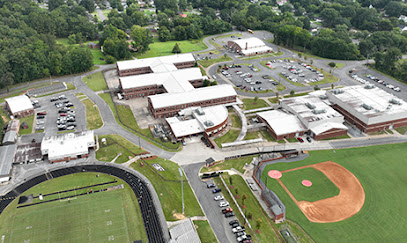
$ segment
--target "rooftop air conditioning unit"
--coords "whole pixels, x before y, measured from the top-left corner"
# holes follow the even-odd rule
[[[333,89],[333,93],[336,94],[340,94],[345,92],[341,89]]]
[[[314,109],[312,112],[315,114],[319,114],[326,113],[326,110],[324,109]]]
[[[214,125],[214,123],[212,121],[208,120],[204,122],[205,126],[209,127]]]
[[[196,109],[197,114],[200,115],[205,115],[205,113],[202,108],[197,108],[199,109]]]
[[[372,110],[373,108],[373,107],[364,103],[364,104],[361,106],[367,110]]]
[[[373,84],[367,84],[367,86],[366,84],[364,88],[367,89],[371,89],[375,88],[375,85]]]
[[[307,102],[307,103],[304,104],[310,109],[315,109],[316,107],[316,106],[312,104]]]
[[[400,100],[394,99],[392,99],[391,98],[390,103],[395,104],[401,105],[399,104],[401,104]]]

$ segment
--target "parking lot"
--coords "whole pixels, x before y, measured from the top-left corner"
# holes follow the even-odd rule
[[[66,96],[62,95],[60,100],[59,96],[51,96],[40,98],[38,100],[41,107],[36,110],[36,115],[34,121],[34,125],[36,128],[36,130],[44,130],[46,136],[50,136],[55,135],[59,132],[68,130],[72,132],[77,131],[82,131],[86,129],[86,114],[85,107],[81,101],[72,94]],[[58,107],[55,105],[58,104]]]

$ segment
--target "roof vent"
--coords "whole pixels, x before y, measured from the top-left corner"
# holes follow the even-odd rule
[[[367,89],[371,89],[375,88],[375,85],[373,84],[367,84],[367,86],[366,84],[364,88]]]
[[[333,93],[336,94],[340,94],[345,92],[341,89],[333,89]]]
[[[326,113],[326,110],[324,109],[314,109],[312,112],[315,114],[319,114]]]
[[[212,121],[208,120],[204,122],[205,126],[209,127],[214,125],[214,123]]]
[[[394,99],[392,99],[391,98],[390,103],[395,104],[401,105],[399,104],[401,104],[400,100]]]
[[[200,115],[205,115],[205,113],[202,108],[197,108],[199,109],[196,109],[197,114]]]
[[[308,102],[304,104],[310,109],[315,109],[316,107],[316,106]]]
[[[364,104],[361,106],[367,110],[372,110],[373,108],[373,107],[364,103]]]
[[[325,95],[321,95],[318,97],[322,100],[326,100],[327,98],[327,96]]]
[[[392,108],[392,104],[390,104],[387,106],[387,110],[390,110]]]

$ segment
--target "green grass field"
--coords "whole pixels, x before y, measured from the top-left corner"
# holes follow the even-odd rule
[[[250,110],[260,108],[267,107],[269,106],[266,101],[262,100],[263,99],[258,99],[256,102],[255,99],[247,98],[244,99],[242,99],[242,101],[244,104],[244,110]]]
[[[122,163],[127,162],[130,158],[134,157],[134,154],[138,154],[146,151],[137,146],[126,139],[118,135],[113,134],[111,135],[104,135],[98,136],[99,144],[99,149],[96,153],[96,158],[100,161],[110,162],[117,156],[118,156],[114,163]],[[102,138],[106,138],[106,145],[101,142]]]
[[[288,189],[299,202],[303,200],[311,202],[335,196],[339,194],[339,189],[321,172],[313,168],[306,168],[298,170],[284,173],[281,180]],[[306,187],[301,184],[302,180],[309,180],[313,183],[311,187]]]
[[[87,128],[88,130],[92,130],[97,129],[103,126],[103,121],[100,114],[98,107],[88,98],[84,99],[81,99],[81,102],[85,105],[86,109]]]
[[[286,206],[287,218],[297,223],[317,242],[400,242],[407,237],[407,231],[405,231],[407,212],[405,205],[407,198],[407,189],[405,181],[407,170],[407,155],[406,144],[394,144],[351,149],[318,151],[310,151],[310,157],[302,161],[287,163],[279,163],[267,166],[262,175],[264,179],[267,172],[271,169],[284,170],[297,167],[331,160],[343,166],[355,175],[361,183],[365,192],[365,203],[360,212],[348,219],[335,223],[312,223],[307,219],[296,205],[278,183],[278,181],[268,179],[268,187],[275,191]]]
[[[108,89],[104,78],[102,72],[98,72],[93,74],[92,74],[85,77],[81,80],[84,82],[94,91],[99,91],[106,90]]]
[[[103,186],[95,187],[94,190],[114,185],[124,184],[124,189],[102,192],[76,197],[73,191],[63,196],[72,196],[72,200],[65,200],[50,202],[22,208],[16,208],[18,199],[13,201],[0,216],[0,235],[4,236],[4,242],[105,242],[109,241],[126,242],[141,240],[148,242],[136,197],[130,187],[124,182],[114,177],[103,174],[96,178],[96,173],[80,173],[65,176],[44,182],[26,191],[23,195],[32,194],[37,197],[39,193],[44,194],[112,181],[115,179],[119,182]],[[57,195],[44,197],[45,201],[59,196]]]
[[[226,58],[223,56],[216,59],[201,60],[197,62],[205,68],[207,68],[213,64],[218,63],[230,61],[234,60],[233,59],[227,56]]]
[[[229,115],[232,121],[232,127],[237,128],[242,128],[242,124],[240,119],[238,115],[234,114],[230,114],[232,115]]]
[[[194,221],[193,221],[200,239],[202,243],[212,243],[217,241],[215,236],[208,222],[209,221],[205,221],[198,220]]]
[[[227,133],[220,137],[215,138],[214,140],[217,145],[221,148],[222,147],[221,145],[222,143],[226,143],[235,141],[238,137],[240,132],[240,130],[232,130],[232,129],[227,132]]]
[[[35,115],[33,115],[26,117],[18,119],[20,120],[20,124],[23,124],[21,123],[26,122],[28,124],[28,128],[26,129],[22,129],[22,127],[19,131],[19,134],[22,135],[31,134],[33,130],[33,126],[34,118]]]
[[[157,39],[154,39],[154,43],[150,44],[149,46],[149,50],[142,54],[138,55],[135,56],[140,59],[145,58],[173,55],[172,50],[175,44],[178,43],[179,46],[182,52],[182,53],[186,53],[203,50],[207,48],[207,46],[203,43],[202,39],[189,41],[190,40],[178,41],[173,41],[161,42]]]
[[[173,221],[184,218],[182,214],[182,202],[180,176],[178,170],[179,166],[171,161],[160,158],[155,159],[151,159],[144,162],[149,164],[158,163],[163,167],[165,171],[158,171],[147,165],[141,165],[140,160],[131,164],[132,168],[140,172],[147,177],[154,187],[159,197],[164,214],[167,221]],[[184,177],[184,191],[185,213],[186,217],[198,216],[202,216],[203,213],[189,184]]]
[[[249,156],[245,157],[227,160],[222,162],[218,162],[213,166],[208,168],[206,167],[202,167],[201,171],[202,173],[214,171],[223,170],[227,170],[233,168],[234,168],[242,173],[246,172],[245,171],[243,168],[246,163],[249,164],[253,160],[253,156]]]

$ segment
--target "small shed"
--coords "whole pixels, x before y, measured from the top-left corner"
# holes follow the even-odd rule
[[[99,45],[98,44],[93,42],[89,42],[87,45],[88,48],[95,49],[99,48]]]
[[[24,122],[21,124],[21,128],[24,129],[28,129],[29,127],[28,123],[26,122]]]

